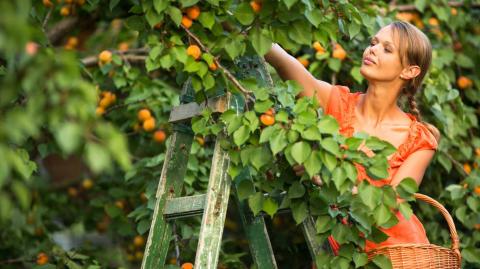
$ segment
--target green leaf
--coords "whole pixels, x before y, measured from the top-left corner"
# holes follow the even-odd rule
[[[305,142],[301,141],[296,143],[292,146],[291,153],[293,158],[298,164],[302,164],[310,155],[311,153],[311,148],[309,144]]]
[[[319,130],[317,126],[310,126],[301,134],[304,139],[314,141],[320,141],[321,139],[321,135]]]
[[[259,113],[264,113],[270,108],[273,106],[273,102],[270,100],[267,100],[263,101],[256,101],[254,105],[254,110]]]
[[[399,210],[401,213],[405,218],[405,219],[409,220],[413,212],[409,203],[405,202],[403,202],[399,204]]]
[[[134,15],[129,17],[125,20],[125,26],[130,29],[133,30],[140,31],[144,31],[145,27],[145,23],[144,18],[143,16],[138,16]]]
[[[289,130],[287,133],[287,138],[289,143],[293,143],[297,142],[299,137],[299,133],[297,131],[293,130]]]
[[[309,176],[310,177],[311,177],[319,173],[322,166],[322,163],[319,152],[317,150],[313,150],[309,157],[305,162],[304,165]]]
[[[392,214],[388,208],[388,207],[382,204],[375,209],[374,213],[374,217],[377,224],[377,225],[381,226],[388,222],[392,216]]]
[[[169,0],[155,0],[157,1],[153,1],[154,8],[159,14],[163,12],[168,6],[169,4]]]
[[[254,27],[249,33],[249,39],[258,55],[263,56],[271,49],[272,45],[272,41],[270,36],[270,32],[266,29],[261,29],[258,27]]]
[[[288,35],[291,39],[292,40],[299,44],[301,44],[309,46],[311,45],[312,35],[311,24],[309,23],[305,20],[297,20],[291,26],[289,32],[288,30]]]
[[[333,170],[332,175],[332,179],[335,185],[338,190],[341,190],[341,187],[344,183],[347,177],[345,172],[343,168],[341,167],[337,167]]]
[[[215,23],[215,15],[211,12],[201,12],[201,13],[198,19],[202,25],[210,30],[211,30]]]
[[[269,197],[264,201],[263,206],[263,211],[267,213],[272,219],[274,215],[277,212],[278,206],[275,200],[274,200],[270,197]]]
[[[286,111],[282,110],[278,112],[275,116],[276,123],[277,122],[282,122],[287,123],[288,121],[288,113]]]
[[[364,182],[362,182],[359,186],[358,194],[362,202],[366,205],[372,210],[376,208],[377,204],[381,201],[381,191],[379,188]]]
[[[60,126],[57,130],[56,135],[56,139],[61,149],[67,154],[73,153],[79,146],[81,141],[83,131],[79,125],[74,123],[67,123]]]
[[[149,220],[150,219],[142,219],[137,225],[137,231],[139,234],[143,234],[147,232],[150,229],[151,223]]]
[[[356,82],[361,83],[363,82],[364,78],[361,74],[360,71],[360,67],[356,66],[354,67],[350,70],[350,75],[354,78]]]
[[[250,132],[252,132],[256,130],[259,124],[259,120],[255,112],[253,111],[249,111],[244,114],[244,118],[248,121],[245,122],[244,120],[244,124],[248,126],[249,126]]]
[[[455,58],[455,62],[460,66],[464,68],[472,68],[475,66],[474,63],[471,58],[468,57],[462,53],[458,53]]]
[[[302,183],[301,183],[298,181],[294,181],[290,187],[287,194],[288,198],[292,199],[295,198],[302,198],[305,193],[305,188]]]
[[[164,18],[163,14],[158,14],[154,9],[151,9],[147,10],[145,17],[147,21],[151,28],[153,28],[157,23],[162,22]]]
[[[350,180],[350,181],[355,182],[357,181],[357,172],[358,172],[356,168],[352,163],[345,161],[342,164],[343,169],[344,169],[347,176]]]
[[[367,172],[368,176],[374,179],[384,179],[389,177],[388,168],[388,162],[386,159],[379,155],[376,156],[372,158],[373,164],[369,167],[367,168]]]
[[[251,180],[242,180],[237,187],[237,191],[238,197],[239,200],[243,200],[249,197],[253,194],[255,194],[255,188]]]
[[[253,195],[249,197],[248,202],[249,206],[255,216],[256,215],[263,209],[264,195],[260,192],[258,192]]]
[[[274,155],[283,150],[288,144],[287,138],[286,137],[286,133],[285,129],[280,129],[279,131],[273,132],[271,137],[270,140],[270,148],[273,154]]]
[[[322,21],[322,17],[321,10],[316,8],[311,10],[306,9],[304,13],[305,17],[307,18],[310,23],[316,27],[318,27],[321,21]]]
[[[261,130],[260,138],[259,142],[262,143],[268,142],[271,138],[274,133],[278,130],[278,125],[271,125],[273,126],[268,126]]]
[[[103,147],[95,143],[87,143],[86,148],[86,155],[87,163],[94,173],[99,173],[103,171],[104,170],[108,170],[110,169],[111,159],[110,155],[109,155],[107,150]]]
[[[262,167],[271,161],[272,157],[269,150],[264,146],[262,147],[256,148],[256,149],[252,151],[252,156],[250,157],[250,161],[253,166],[258,171],[259,171],[261,167]]]
[[[336,225],[333,227],[332,234],[332,235],[339,244],[342,244],[347,242],[347,238],[349,238],[351,234],[351,231],[349,227],[345,225]]]
[[[337,158],[333,155],[327,152],[321,152],[320,157],[322,158],[323,162],[329,171],[332,172],[337,165]]]
[[[338,157],[340,157],[340,148],[338,144],[333,138],[329,137],[330,138],[326,138],[321,141],[320,142],[320,146],[321,144],[322,148]]]
[[[368,260],[368,257],[366,253],[361,253],[355,252],[353,255],[353,260],[355,264],[355,268],[358,268],[363,266],[367,264]]]
[[[392,269],[392,265],[391,262],[386,256],[382,255],[378,255],[374,257],[372,261],[374,261],[372,262],[381,268],[384,269]]]
[[[342,62],[341,61],[340,59],[332,58],[328,58],[327,62],[330,69],[335,72],[339,72],[341,67]]]
[[[328,231],[332,228],[332,221],[330,217],[328,216],[319,216],[316,221],[315,224],[315,226],[317,233],[324,233]]]
[[[120,0],[110,0],[109,5],[110,11],[112,11],[118,4]]]
[[[5,221],[11,218],[11,213],[13,208],[12,203],[8,196],[4,192],[0,192],[0,222],[1,222]]]
[[[11,188],[17,199],[22,209],[25,210],[29,209],[31,200],[30,191],[25,184],[17,180],[16,180],[12,182]]]
[[[302,201],[302,202],[291,203],[291,208],[293,217],[297,225],[301,223],[305,220],[308,215],[308,210],[307,205],[306,203]]]
[[[182,14],[181,10],[173,6],[169,6],[167,12],[170,17],[174,22],[177,27],[179,27],[182,19]]]
[[[396,189],[401,198],[407,199],[408,200],[412,200],[412,195],[418,191],[418,186],[416,182],[413,178],[409,177],[408,177],[404,179],[397,185]]]
[[[286,6],[288,10],[297,2],[299,1],[297,0],[283,0],[283,2]]]
[[[333,134],[337,133],[339,129],[339,125],[336,119],[333,117],[329,115],[326,115],[325,117],[324,115],[318,123],[317,126],[320,132],[324,134]]]
[[[249,3],[250,2],[243,2],[238,5],[238,6],[234,13],[235,18],[243,25],[249,25],[253,22],[255,15]]]
[[[247,141],[250,136],[250,131],[248,126],[243,125],[237,130],[233,133],[234,142],[237,146],[241,146],[242,145]]]

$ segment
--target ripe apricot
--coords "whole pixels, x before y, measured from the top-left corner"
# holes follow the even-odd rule
[[[115,206],[118,208],[123,210],[125,207],[125,202],[122,200],[119,200],[115,201]]]
[[[297,59],[304,67],[308,67],[309,63],[308,59],[298,57]]]
[[[100,106],[96,108],[96,115],[99,116],[103,115],[105,112],[105,108],[101,106]]]
[[[346,52],[340,44],[335,44],[335,47],[332,54],[332,57],[335,58],[342,60],[344,60],[346,58],[347,54]]]
[[[439,26],[439,22],[438,19],[437,19],[433,17],[428,20],[429,25],[434,26],[434,27]]]
[[[44,265],[48,263],[49,259],[48,254],[47,256],[44,252],[40,252],[37,256],[37,260],[36,261],[37,265]]]
[[[313,48],[319,53],[324,53],[325,51],[325,50],[321,44],[319,43],[321,42],[315,41],[313,44]]]
[[[143,236],[139,235],[138,235],[134,237],[133,243],[135,247],[141,247],[145,244],[145,240]]]
[[[129,48],[129,44],[126,42],[121,42],[120,44],[119,42],[118,49],[119,51],[123,52],[128,50]]]
[[[256,1],[250,1],[250,5],[253,10],[255,13],[259,13],[261,11],[262,7],[261,3],[260,3]]]
[[[191,27],[193,22],[192,21],[191,19],[186,16],[183,16],[181,22],[181,23],[184,27],[188,29],[189,28]]]
[[[468,174],[470,174],[472,169],[470,165],[471,164],[465,163],[464,162],[463,167],[464,171]]]
[[[217,70],[218,67],[217,66],[213,61],[212,64],[209,65],[209,69],[213,71]]]
[[[66,16],[70,15],[70,8],[67,6],[63,6],[60,10],[60,14],[65,17]]]
[[[82,183],[82,187],[87,190],[92,188],[94,184],[92,180],[88,178],[87,178],[83,180]]]
[[[194,139],[196,139],[198,143],[202,146],[204,145],[205,141],[203,137],[197,137]]]
[[[201,51],[199,47],[200,46],[194,45],[190,45],[187,49],[187,55],[189,55],[193,57],[196,61],[201,55]]]
[[[474,227],[476,230],[480,230],[480,223],[478,223],[474,225]]]
[[[465,76],[460,76],[457,80],[457,86],[461,89],[465,89],[471,87],[473,85],[472,80]]]
[[[476,186],[474,190],[474,192],[478,195],[480,195],[480,186]]]
[[[138,119],[142,122],[143,122],[152,117],[151,114],[151,113],[148,109],[144,108],[139,111],[137,117],[138,115]]]
[[[27,54],[32,56],[36,54],[38,50],[39,45],[37,43],[30,41],[31,42],[27,42],[25,46],[25,51]]]
[[[266,114],[262,114],[260,118],[260,120],[265,126],[269,126],[274,124],[275,122],[275,120],[273,116],[271,115]]]
[[[181,267],[181,269],[193,269],[194,265],[192,263],[188,262],[187,263],[183,263]]]
[[[44,0],[42,1],[44,6],[49,8],[52,7],[53,7],[53,3],[49,0]]]
[[[187,15],[191,20],[195,20],[199,17],[200,13],[200,8],[197,6],[194,6],[187,8],[186,13]]]
[[[104,64],[108,63],[112,61],[112,53],[108,50],[103,50],[98,56],[98,57],[100,64]]]
[[[155,128],[155,118],[151,117],[147,119],[143,122],[143,129],[148,132],[154,130]]]
[[[79,6],[83,6],[85,4],[85,0],[77,0],[76,2]]]
[[[69,196],[73,198],[78,196],[78,191],[77,189],[73,187],[69,187],[67,191]]]
[[[144,255],[142,251],[136,251],[135,254],[135,259],[139,261],[143,259],[143,255]]]
[[[456,8],[451,8],[450,12],[451,14],[451,15],[455,16],[459,13],[458,12]]]
[[[475,151],[477,157],[480,157],[480,148],[476,148]]]
[[[403,21],[411,22],[411,21],[415,20],[415,14],[411,12],[400,12],[396,14],[396,19]]]
[[[155,131],[155,132],[153,137],[156,142],[163,143],[165,141],[166,137],[166,133],[162,130],[159,130]]]

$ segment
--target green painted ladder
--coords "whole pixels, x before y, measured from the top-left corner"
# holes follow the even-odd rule
[[[165,159],[156,195],[156,202],[152,221],[141,268],[146,269],[162,268],[164,267],[172,233],[172,225],[175,219],[199,215],[203,215],[201,225],[196,255],[194,264],[196,269],[217,268],[219,253],[230,192],[232,188],[238,208],[253,260],[258,268],[263,269],[277,268],[277,266],[263,217],[263,215],[253,216],[245,200],[240,201],[236,192],[236,187],[228,176],[229,158],[228,154],[222,150],[218,138],[215,144],[208,186],[206,194],[179,197],[182,188],[190,151],[194,135],[191,129],[190,120],[194,116],[199,115],[205,104],[200,105],[193,101],[193,89],[189,78],[182,88],[181,104],[172,110],[169,121],[173,124],[173,132],[168,145]],[[247,77],[255,77],[262,86],[273,87],[273,82],[267,70],[264,60],[256,57],[244,57],[235,62],[236,71],[235,76],[239,79]],[[222,112],[231,108],[242,111],[244,106],[243,97],[228,93],[208,99],[207,105],[215,112]],[[315,237],[316,233],[313,218],[307,218],[302,227],[310,253],[314,258],[316,253],[322,251],[322,246]]]

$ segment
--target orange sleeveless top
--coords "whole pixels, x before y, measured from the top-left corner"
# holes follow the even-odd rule
[[[397,151],[388,157],[389,169],[388,167],[389,177],[381,180],[373,180],[367,176],[365,168],[357,164],[355,165],[358,172],[358,180],[368,180],[372,185],[379,186],[389,184],[394,177],[399,168],[409,155],[419,150],[436,150],[438,145],[435,138],[424,124],[418,121],[414,115],[406,113],[412,121],[406,141],[398,147]],[[336,118],[340,126],[340,133],[347,137],[353,136],[354,132],[353,122],[355,121],[355,116],[354,109],[362,93],[350,93],[348,87],[336,85],[333,85],[330,97],[326,107],[326,113]],[[365,252],[374,248],[395,244],[410,243],[429,243],[423,226],[416,216],[412,215],[407,221],[399,211],[396,215],[399,221],[395,226],[386,229],[379,228],[390,237],[387,240],[378,244],[368,240],[366,242]],[[340,245],[330,236],[329,241],[335,255],[337,255]]]

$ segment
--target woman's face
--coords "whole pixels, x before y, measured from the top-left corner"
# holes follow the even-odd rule
[[[400,80],[400,74],[403,69],[400,58],[398,46],[399,42],[397,38],[394,34],[391,26],[384,26],[370,41],[370,45],[365,50],[363,54],[362,63],[360,70],[360,73],[369,81],[382,81],[386,82],[389,81]]]

